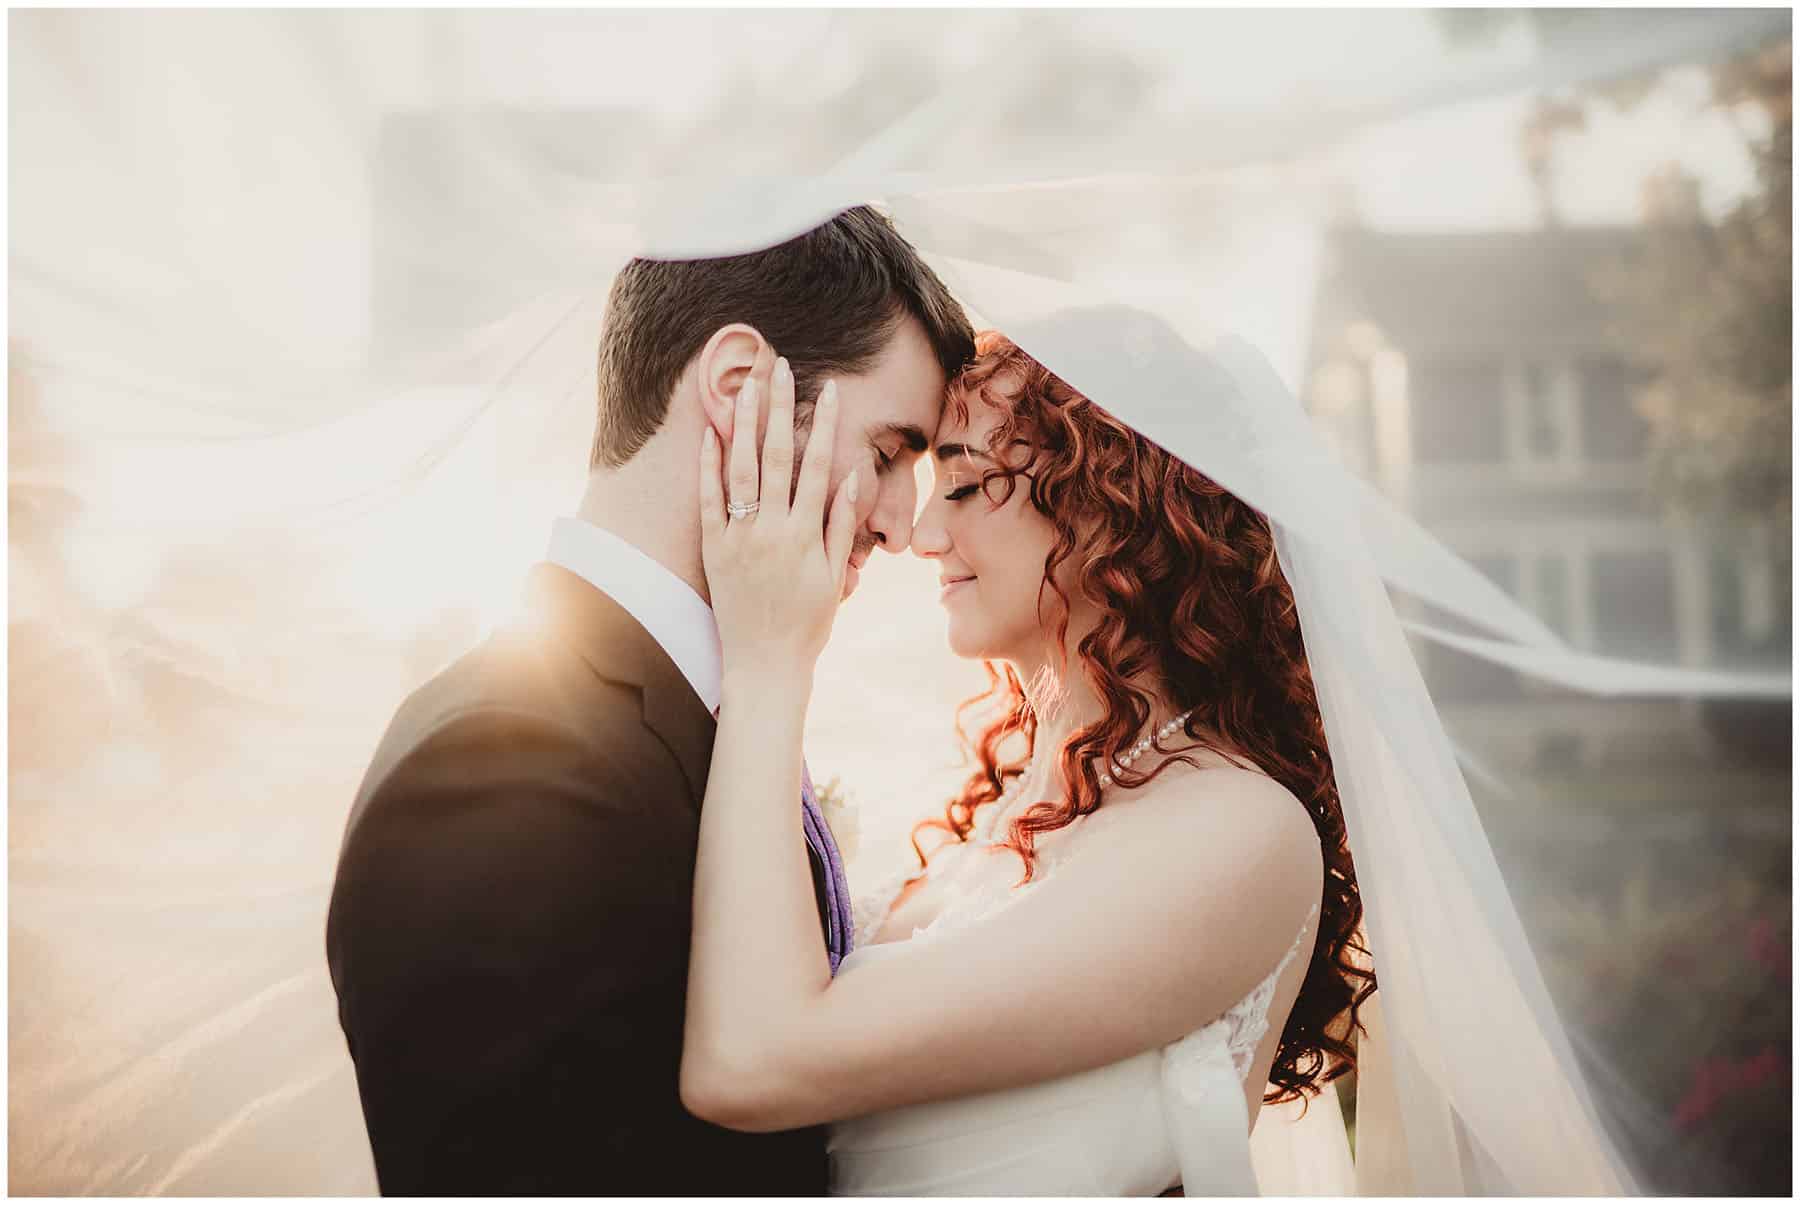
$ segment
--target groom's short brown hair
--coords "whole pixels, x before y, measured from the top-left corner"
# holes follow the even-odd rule
[[[598,364],[598,413],[589,467],[623,465],[662,425],[679,375],[716,330],[735,321],[750,324],[791,364],[799,400],[813,400],[826,377],[864,372],[874,363],[898,324],[909,314],[920,322],[947,379],[953,379],[974,356],[973,330],[959,303],[885,216],[866,206],[854,208],[793,239],[766,250],[731,257],[676,261],[634,259],[617,275],[611,290],[601,334]]]

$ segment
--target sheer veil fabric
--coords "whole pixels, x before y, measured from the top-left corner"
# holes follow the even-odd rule
[[[1277,376],[1245,344],[1225,338],[1210,356],[1194,350],[1158,320],[1127,308],[1081,306],[1036,317],[1012,308],[1000,288],[971,286],[965,270],[960,284],[977,308],[1036,356],[1082,392],[1267,513],[1276,525],[1278,556],[1295,594],[1366,910],[1368,942],[1379,979],[1380,1021],[1359,1046],[1360,1071],[1377,1090],[1359,1095],[1358,1136],[1365,1154],[1356,1185],[1364,1193],[1613,1195],[1634,1191],[1634,1181],[1599,1121],[1489,849],[1477,813],[1358,524],[1344,520],[1360,511]],[[1342,1139],[1314,1128],[1296,1148],[1319,1162],[1315,1144]],[[1451,601],[1448,581],[1437,599]]]
[[[392,705],[507,609],[554,516],[578,496],[592,417],[594,343],[609,278],[628,255],[722,255],[768,246],[856,202],[882,204],[970,309],[1108,410],[1269,516],[1296,600],[1343,802],[1380,989],[1362,1015],[1353,1162],[1334,1088],[1306,1109],[1265,1108],[1252,1141],[1267,1193],[1613,1194],[1646,1187],[1616,1133],[1629,1104],[1583,1074],[1408,636],[1599,697],[1790,698],[1787,672],[1727,673],[1581,653],[1341,462],[1260,350],[1236,336],[1230,304],[1121,275],[1099,284],[1083,246],[1196,243],[1258,172],[1367,123],[1518,88],[1562,86],[1723,52],[1769,32],[1785,13],[1676,17],[1582,46],[1433,65],[1395,42],[1385,66],[1322,79],[1341,104],[1298,114],[1267,99],[1205,133],[1146,103],[1141,121],[1083,126],[1078,104],[1031,124],[1086,25],[995,14],[890,16],[898,58],[871,62],[866,87],[830,77],[870,34],[861,17],[819,15],[34,12],[13,17],[10,369],[10,1164],[14,1191],[58,1193],[368,1193],[375,1186],[321,948],[324,908],[343,812]],[[698,45],[746,67],[699,102],[669,76]],[[1267,17],[1276,47],[1389,18]],[[1422,601],[1463,627],[1401,619],[1394,598]],[[944,69],[908,93],[924,62]]]

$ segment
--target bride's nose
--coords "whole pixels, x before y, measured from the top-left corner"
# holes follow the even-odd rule
[[[910,549],[917,556],[928,559],[942,556],[950,548],[950,541],[939,500],[934,493],[928,496],[928,501],[915,520],[911,534]]]

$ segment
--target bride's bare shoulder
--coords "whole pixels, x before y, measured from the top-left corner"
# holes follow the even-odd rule
[[[1148,785],[1120,793],[1096,812],[1091,822],[1098,832],[1111,829],[1119,842],[1132,845],[1158,845],[1185,850],[1206,849],[1254,862],[1260,873],[1314,880],[1323,872],[1322,851],[1310,811],[1289,789],[1262,771],[1209,758],[1194,766],[1173,762]]]
[[[1164,984],[1182,1004],[1171,1026],[1202,1023],[1250,990],[1312,924],[1312,910],[1320,905],[1325,869],[1319,839],[1308,810],[1292,791],[1257,770],[1207,763],[1198,769],[1174,764],[1144,787],[1114,793],[1085,823],[1079,851],[1072,843],[1058,904],[1072,912],[1095,897],[1109,901],[1089,932],[1096,948],[1112,948],[1124,934],[1132,937],[1118,948],[1136,950],[1150,961],[1119,971]],[[1205,950],[1205,957],[1155,962],[1164,951]],[[1144,945],[1138,935],[1155,931],[1159,940]],[[1052,875],[1044,890],[1055,891],[1059,881]]]

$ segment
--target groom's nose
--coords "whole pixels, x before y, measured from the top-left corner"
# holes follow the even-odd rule
[[[889,474],[879,492],[875,509],[871,514],[867,525],[876,543],[890,553],[898,554],[906,550],[912,539],[912,520],[916,501],[913,479],[910,472],[896,471]]]

